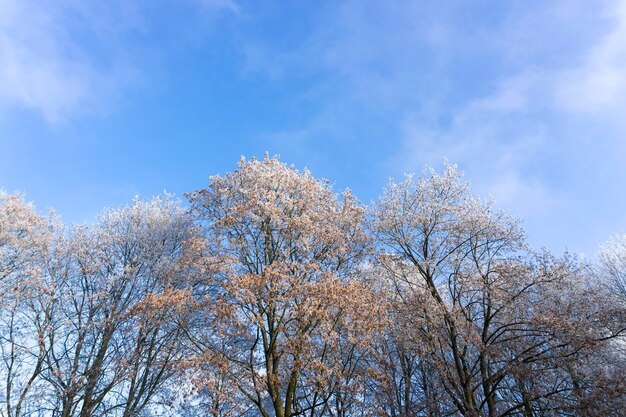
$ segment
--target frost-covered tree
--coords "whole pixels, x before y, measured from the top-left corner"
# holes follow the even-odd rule
[[[410,176],[402,183],[392,183],[370,213],[370,227],[380,251],[381,279],[386,280],[397,304],[396,313],[404,315],[404,332],[390,334],[391,367],[384,368],[389,385],[382,391],[399,395],[386,409],[389,415],[450,415],[476,416],[542,415],[551,410],[576,409],[576,381],[571,372],[578,358],[591,351],[605,336],[600,305],[584,282],[584,272],[569,258],[558,259],[546,254],[535,255],[529,251],[519,222],[470,194],[468,185],[453,165],[447,165],[442,175],[429,169],[417,180]],[[437,387],[428,386],[434,380]]]
[[[58,223],[51,217],[47,218],[38,214],[32,205],[26,202],[22,196],[0,192],[0,416],[15,417],[31,414],[40,410],[37,396],[41,394],[43,389],[40,378],[45,368],[46,345],[43,340],[49,321],[48,312],[52,301],[51,292],[46,274],[49,253],[54,245],[55,234]]]
[[[612,287],[612,291],[623,298],[626,303],[626,234],[614,237],[600,247],[598,254],[600,271],[606,284]]]
[[[208,187],[189,194],[189,210],[168,196],[105,211],[94,224],[65,228],[54,214],[42,216],[22,196],[0,193],[0,417],[185,416],[340,417],[373,416],[392,417],[621,416],[626,405],[626,237],[616,237],[601,247],[596,265],[572,257],[533,251],[527,244],[520,222],[475,196],[456,168],[447,164],[442,174],[432,170],[390,185],[368,211],[349,191],[337,195],[326,181],[267,156],[262,160],[241,160],[235,171],[211,178]]]
[[[186,287],[185,242],[192,239],[195,228],[185,210],[177,202],[165,197],[146,202],[137,200],[130,206],[104,212],[94,227],[76,227],[69,236],[64,257],[64,267],[54,277],[55,302],[50,312],[52,326],[47,335],[48,351],[46,357],[48,367],[45,377],[53,388],[51,407],[55,415],[68,416],[118,415],[127,417],[139,415],[149,407],[150,401],[158,397],[163,386],[175,373],[174,365],[182,356],[182,329],[188,292]]]
[[[301,172],[267,156],[264,160],[241,160],[236,171],[212,178],[208,188],[196,191],[189,196],[195,211],[205,226],[208,241],[214,245],[212,254],[223,262],[221,271],[213,276],[204,325],[210,332],[199,334],[196,342],[200,348],[199,367],[209,367],[202,385],[218,399],[235,407],[234,414],[259,413],[264,416],[288,417],[298,415],[343,415],[360,389],[355,385],[350,385],[355,376],[357,357],[350,356],[350,349],[365,348],[375,327],[376,307],[367,288],[356,279],[355,270],[365,258],[368,240],[362,229],[363,208],[349,191],[338,198],[327,181],[317,180],[307,171]]]

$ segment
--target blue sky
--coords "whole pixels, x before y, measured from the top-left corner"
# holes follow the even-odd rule
[[[384,2],[374,1],[258,2],[206,0],[153,1],[0,0],[0,187],[10,192],[21,190],[42,209],[54,206],[67,223],[92,221],[101,208],[126,204],[135,194],[146,198],[166,190],[178,195],[206,185],[210,175],[232,171],[241,155],[280,154],[283,160],[334,182],[338,190],[349,187],[366,203],[376,198],[390,177],[399,178],[406,172],[420,172],[426,165],[441,166],[445,157],[460,166],[478,194],[495,198],[497,205],[524,219],[532,245],[590,254],[611,235],[626,232],[626,1],[440,1]]]

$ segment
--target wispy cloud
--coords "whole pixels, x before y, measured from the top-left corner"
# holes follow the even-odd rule
[[[533,229],[550,222],[553,235],[563,234],[560,241],[569,240],[573,245],[586,246],[569,225],[581,212],[598,210],[594,205],[606,200],[604,187],[597,187],[597,183],[615,183],[615,178],[626,175],[626,120],[622,115],[626,99],[626,1],[610,2],[561,1],[552,3],[538,2],[467,4],[455,2],[384,3],[347,1],[336,7],[328,6],[312,19],[313,31],[299,43],[297,48],[277,50],[257,42],[250,47],[248,67],[282,80],[308,77],[316,81],[301,92],[301,98],[318,104],[308,121],[293,131],[278,132],[277,137],[298,141],[306,152],[315,152],[320,141],[362,142],[362,146],[379,149],[378,158],[386,162],[381,169],[396,176],[403,171],[420,171],[425,164],[438,165],[445,156],[461,165],[479,193],[492,195],[500,205],[527,219]],[[603,225],[588,226],[586,232],[593,241],[618,223],[610,205],[605,203]]]
[[[606,6],[598,18],[603,23],[604,33],[596,34],[592,42],[581,43],[576,51],[568,51],[566,61],[551,62],[548,58],[524,59],[515,66],[499,73],[491,89],[481,96],[471,99],[451,114],[450,122],[433,131],[423,129],[423,118],[408,119],[402,153],[392,157],[397,162],[402,160],[407,168],[416,163],[430,163],[443,154],[463,165],[479,191],[490,194],[505,207],[526,218],[533,227],[552,231],[552,240],[567,238],[572,245],[588,249],[621,224],[616,218],[615,209],[626,200],[607,197],[608,187],[615,184],[616,179],[626,175],[626,156],[625,150],[626,122],[622,116],[626,101],[626,1]],[[515,50],[532,55],[528,45],[509,43],[507,55]],[[581,214],[605,216],[602,220],[580,224]],[[572,25],[580,21],[582,16],[568,15]],[[544,32],[545,42],[551,41]]]
[[[587,51],[581,64],[556,73],[554,83],[555,106],[563,110],[600,116],[604,119],[615,115],[617,110],[621,120],[626,98],[626,1],[615,2],[607,12],[612,30],[595,45]]]
[[[0,108],[21,107],[41,112],[48,121],[59,122],[80,114],[102,111],[127,88],[142,82],[145,73],[150,64],[142,60],[141,55],[147,50],[158,51],[159,46],[142,43],[148,33],[159,27],[161,22],[155,17],[158,8],[180,8],[180,3],[161,4],[146,2],[134,2],[114,1],[99,3],[71,0],[49,1],[19,0],[0,0]],[[236,3],[226,0],[198,0],[194,7],[199,9],[198,13],[237,12]]]
[[[439,165],[445,156],[459,164],[480,194],[493,196],[500,205],[527,219],[530,230],[547,242],[567,242],[585,248],[626,227],[622,214],[626,203],[626,193],[610,192],[626,178],[626,120],[622,115],[626,100],[626,2],[573,0],[508,2],[387,2],[350,0],[292,7],[277,3],[235,2],[231,0],[139,1],[114,0],[96,5],[75,0],[0,0],[0,108],[22,107],[42,113],[48,121],[66,120],[86,112],[106,111],[117,98],[131,96],[134,88],[158,71],[180,46],[196,53],[198,42],[215,33],[218,54],[203,59],[201,64],[213,67],[212,58],[222,59],[215,72],[240,70],[221,78],[241,93],[254,84],[257,101],[269,104],[259,112],[267,112],[266,131],[257,131],[254,146],[295,156],[308,164],[319,159],[327,177],[356,175],[366,193],[376,179],[421,170],[425,164]],[[238,16],[227,32],[211,31],[220,16]],[[592,211],[598,221],[580,221]],[[195,80],[185,80],[186,89],[193,89]]]

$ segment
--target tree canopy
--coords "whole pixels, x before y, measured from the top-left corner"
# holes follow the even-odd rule
[[[235,416],[292,417],[299,416],[464,417],[621,416],[626,405],[626,296],[626,239],[618,236],[601,247],[597,263],[529,247],[521,222],[474,195],[454,164],[391,183],[368,208],[349,191],[335,193],[331,184],[268,156],[261,160],[242,158],[234,172],[212,177],[206,187],[187,194],[188,206],[168,195],[104,211],[93,225],[66,227],[55,214],[41,215],[21,194],[0,194],[0,417],[43,416]]]

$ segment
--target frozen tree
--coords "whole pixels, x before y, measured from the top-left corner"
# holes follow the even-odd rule
[[[348,191],[339,199],[326,181],[317,180],[307,171],[300,172],[274,158],[261,160],[241,161],[237,170],[222,177],[212,177],[209,188],[194,192],[189,196],[195,211],[205,225],[208,241],[213,242],[214,253],[223,263],[221,272],[214,276],[204,324],[211,331],[195,340],[201,348],[200,366],[209,368],[204,385],[217,398],[236,406],[234,414],[251,410],[264,416],[290,417],[296,415],[343,415],[345,406],[360,388],[349,384],[355,377],[357,359],[349,350],[366,347],[375,328],[376,307],[367,288],[356,279],[355,270],[365,256],[368,242],[361,225],[364,209]]]
[[[182,356],[182,329],[188,292],[186,288],[185,241],[192,238],[195,229],[190,219],[178,203],[168,198],[156,198],[148,202],[137,200],[131,206],[104,212],[95,227],[76,227],[71,234],[61,257],[63,266],[53,276],[55,302],[49,312],[51,327],[46,334],[47,349],[45,378],[52,388],[48,406],[54,415],[67,416],[119,415],[127,417],[139,415],[163,392],[162,387],[175,373],[175,365]]]
[[[46,273],[49,252],[53,248],[56,228],[60,227],[53,217],[46,218],[38,214],[32,205],[28,203],[19,195],[0,193],[0,416],[17,417],[40,411],[36,398],[42,391],[40,377],[45,368],[46,346],[44,342],[44,335],[48,325],[48,313],[51,303],[51,291]]]
[[[621,416],[626,405],[626,237],[615,237],[601,248],[595,265],[571,256],[533,251],[527,244],[520,222],[475,196],[454,165],[447,165],[441,174],[428,168],[422,175],[391,183],[368,211],[348,190],[338,196],[327,182],[267,156],[262,160],[241,160],[235,171],[211,178],[208,187],[189,194],[190,208],[167,196],[104,211],[95,224],[65,228],[54,214],[42,216],[19,195],[0,193],[0,417],[186,416],[337,417],[376,416],[400,417]]]
[[[451,413],[472,417],[518,415],[535,416],[555,408],[574,407],[576,384],[570,371],[576,359],[592,349],[604,337],[601,311],[591,292],[581,283],[583,273],[569,257],[558,259],[546,254],[535,255],[529,252],[519,222],[470,194],[468,186],[454,166],[447,165],[442,175],[428,169],[417,181],[410,176],[401,184],[392,182],[378,203],[372,208],[370,226],[379,248],[379,263],[386,272],[381,277],[395,293],[396,311],[407,316],[404,334],[393,333],[391,339],[393,352],[387,392],[402,394],[394,409],[388,409],[392,415],[447,415]],[[420,370],[412,382],[409,366]],[[417,398],[410,384],[419,385]],[[438,387],[428,387],[434,379]]]

